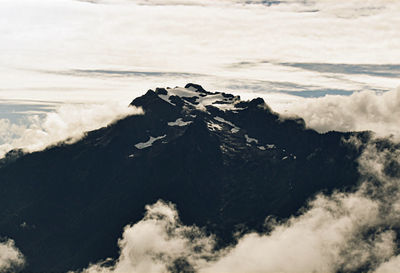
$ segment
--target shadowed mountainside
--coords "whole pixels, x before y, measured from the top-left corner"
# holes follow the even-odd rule
[[[26,271],[33,272],[51,271],[63,272],[82,268],[101,259],[118,256],[118,247],[116,243],[125,225],[139,221],[143,217],[144,206],[162,199],[176,204],[184,225],[196,224],[217,235],[220,246],[234,243],[233,232],[263,231],[265,217],[272,216],[281,219],[297,213],[309,198],[321,191],[329,192],[335,189],[351,190],[357,184],[359,177],[356,160],[361,151],[343,140],[353,136],[365,141],[369,138],[369,133],[346,133],[332,132],[321,134],[306,128],[303,119],[283,119],[277,114],[272,112],[261,98],[243,102],[233,95],[206,91],[199,85],[189,84],[184,88],[165,89],[159,88],[133,100],[131,105],[144,108],[145,115],[127,117],[99,130],[88,132],[84,138],[73,144],[63,144],[30,154],[12,151],[0,164],[0,235],[12,238],[27,260]]]

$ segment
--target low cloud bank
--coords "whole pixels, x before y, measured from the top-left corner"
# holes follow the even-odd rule
[[[305,99],[301,98],[277,105],[272,105],[273,109],[285,115],[299,115],[305,119],[307,126],[322,132],[333,130],[340,131],[352,131],[371,130],[375,132],[380,136],[385,136],[392,135],[400,137],[400,121],[398,117],[400,116],[400,88],[383,93],[378,93],[370,91],[366,91],[355,93],[349,96],[330,95],[320,98]]]
[[[118,243],[122,253],[114,266],[104,266],[103,263],[93,265],[84,271],[86,273],[94,273],[98,272],[109,273],[113,272],[117,273],[134,272],[193,272],[197,269],[205,266],[216,257],[212,250],[215,242],[213,237],[207,237],[202,230],[194,226],[185,226],[181,224],[176,208],[172,204],[159,201],[153,205],[146,207],[146,213],[144,219],[134,225],[125,227],[122,238]]]
[[[400,152],[387,149],[379,151],[375,144],[370,144],[360,159],[360,171],[364,177],[364,181],[355,193],[345,193],[337,192],[329,196],[320,195],[310,202],[307,208],[300,217],[293,217],[283,224],[276,225],[271,233],[266,235],[250,234],[244,236],[234,248],[224,257],[204,271],[211,272],[350,272],[359,270],[365,272],[380,272],[387,268],[393,272],[399,269],[394,267],[399,260],[397,254],[399,250],[396,241],[396,228],[399,228],[400,210],[400,180],[398,176],[393,176],[387,169],[393,164],[399,164]]]
[[[4,241],[0,241],[0,272],[16,272],[20,270],[24,264],[24,260],[23,256],[19,250],[15,247],[14,241],[9,239],[9,240]]]
[[[399,249],[397,243],[396,233],[400,226],[400,175],[397,168],[400,163],[400,151],[393,148],[382,148],[371,142],[359,160],[361,172],[364,178],[357,191],[350,193],[336,192],[329,196],[320,194],[308,204],[300,216],[293,217],[283,223],[267,222],[272,231],[266,234],[249,233],[240,238],[235,246],[216,251],[214,249],[215,242],[214,237],[205,235],[199,228],[185,226],[180,223],[177,211],[173,205],[160,201],[153,205],[146,207],[147,212],[143,220],[133,225],[125,227],[122,237],[119,242],[122,254],[112,267],[102,263],[91,265],[84,273],[139,272],[335,272],[339,271],[344,272],[360,271],[367,272],[394,272],[398,270],[400,263]],[[355,140],[353,145],[359,145]]]
[[[22,124],[14,124],[6,119],[0,119],[0,158],[4,156],[8,151],[18,148],[30,152],[41,150],[48,146],[68,139],[68,142],[73,142],[78,140],[84,136],[85,132],[103,127],[117,120],[129,115],[143,114],[143,110],[135,107],[129,107],[125,104],[115,103],[107,104],[94,104],[72,105],[62,105],[56,111],[45,114],[45,116],[33,115],[27,118],[26,123]]]

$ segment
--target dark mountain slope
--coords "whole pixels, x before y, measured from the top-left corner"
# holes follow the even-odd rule
[[[150,90],[143,96],[135,99],[131,104],[145,109],[145,115],[127,117],[109,126],[89,133],[79,142],[69,145],[64,144],[39,152],[23,155],[17,152],[2,161],[0,169],[0,234],[14,239],[17,245],[27,258],[27,271],[38,272],[62,272],[85,267],[91,262],[118,255],[117,240],[126,224],[137,222],[142,218],[145,205],[161,199],[177,204],[182,221],[186,224],[196,224],[217,235],[222,245],[233,242],[232,234],[239,229],[262,231],[266,216],[282,218],[295,214],[315,193],[337,189],[350,189],[356,185],[359,177],[355,160],[361,152],[341,140],[353,134],[333,132],[321,134],[306,128],[302,119],[283,120],[269,109],[261,98],[244,102],[229,94],[209,92],[197,85],[190,84],[183,88]],[[368,139],[368,133],[357,133],[356,137]]]

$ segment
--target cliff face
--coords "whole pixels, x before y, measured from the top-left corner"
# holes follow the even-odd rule
[[[306,128],[303,119],[283,119],[271,111],[262,99],[243,101],[230,94],[208,92],[198,85],[189,84],[183,88],[149,90],[146,94],[132,101],[131,105],[142,107],[146,115],[127,117],[99,130],[90,132],[80,141],[71,145],[64,144],[31,154],[12,153],[0,164],[0,235],[13,238],[27,260],[27,272],[54,271],[60,272],[82,268],[101,259],[118,256],[117,240],[124,226],[142,219],[145,205],[161,199],[175,203],[185,224],[196,224],[217,235],[221,246],[234,242],[232,234],[237,231],[264,230],[264,219],[269,216],[284,218],[294,214],[316,193],[336,189],[351,190],[357,183],[359,177],[356,160],[361,151],[342,141],[352,136],[367,140],[368,133],[344,133],[332,132],[321,134]]]

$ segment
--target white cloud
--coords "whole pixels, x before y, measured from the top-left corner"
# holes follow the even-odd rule
[[[381,264],[375,271],[375,273],[391,273],[396,272],[399,270],[400,266],[400,256],[395,256],[388,261],[384,263]]]
[[[400,88],[380,94],[370,91],[366,91],[355,93],[350,96],[338,96],[330,95],[320,98],[304,99],[300,98],[286,102],[278,102],[271,106],[274,110],[284,114],[294,115],[298,115],[305,119],[307,126],[322,132],[333,130],[342,131],[352,131],[371,130],[375,132],[380,136],[394,135],[400,137],[400,121],[398,117],[400,116]]]
[[[15,245],[14,241],[9,239],[9,240],[1,242],[0,243],[0,272],[16,272],[23,266],[25,262],[23,256],[19,250],[15,247]]]
[[[400,162],[400,152],[388,150],[379,151],[374,144],[369,144],[360,159],[360,171],[364,178],[362,185],[355,193],[335,193],[330,196],[320,195],[309,204],[309,208],[300,216],[291,218],[288,222],[275,226],[274,230],[268,235],[251,234],[244,236],[230,253],[211,266],[205,271],[212,272],[334,272],[340,270],[346,272],[363,268],[363,266],[372,269],[379,267],[378,272],[392,268],[398,261],[397,254],[396,233],[390,228],[398,228],[400,215],[400,178],[388,175],[385,170],[390,162]]]
[[[128,115],[143,114],[143,110],[135,107],[128,107],[126,104],[112,103],[107,104],[61,105],[56,111],[48,113],[43,117],[39,115],[29,116],[26,124],[15,124],[5,119],[0,119],[0,144],[0,158],[8,151],[17,148],[23,149],[30,152],[41,150],[48,146],[68,139],[69,144],[83,137],[85,132],[97,129],[105,126]]]
[[[171,204],[159,201],[153,205],[146,207],[146,214],[143,220],[133,225],[125,227],[122,238],[118,243],[121,249],[120,256],[115,265],[111,267],[105,267],[101,264],[93,265],[84,271],[86,273],[93,273],[98,272],[107,273],[112,272],[116,273],[135,272],[166,272],[175,266],[187,266],[186,269],[194,269],[200,267],[213,257],[211,255],[214,244],[213,238],[205,236],[203,232],[198,228],[194,226],[190,227],[182,225],[179,220],[176,208]]]

